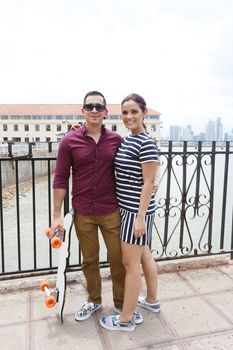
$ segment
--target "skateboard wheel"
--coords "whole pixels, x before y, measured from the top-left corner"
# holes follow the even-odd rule
[[[40,282],[40,287],[41,291],[44,291],[45,287],[49,288],[49,284],[48,281],[44,280]]]
[[[47,228],[44,233],[46,237],[48,237],[51,229],[49,228]]]
[[[45,302],[45,303],[48,308],[50,308],[54,307],[56,303],[56,298],[52,295],[50,295],[46,297]]]
[[[55,238],[54,236],[51,240],[51,243],[52,247],[56,249],[61,247],[62,243],[62,240],[59,238],[55,236]]]

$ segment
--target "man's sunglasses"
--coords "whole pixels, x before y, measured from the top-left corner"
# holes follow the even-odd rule
[[[94,107],[95,108],[97,112],[103,112],[106,108],[106,106],[101,104],[95,104],[89,103],[91,104],[84,104],[83,107],[86,111],[93,111]]]

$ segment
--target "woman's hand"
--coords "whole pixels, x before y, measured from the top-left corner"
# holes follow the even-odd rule
[[[71,129],[71,130],[75,131],[74,130],[78,129],[83,125],[79,124],[72,124]]]
[[[134,226],[134,236],[136,239],[141,237],[142,236],[146,233],[146,229],[145,218],[144,216],[139,216],[135,219]]]

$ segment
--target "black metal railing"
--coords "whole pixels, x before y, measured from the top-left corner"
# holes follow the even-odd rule
[[[185,142],[179,143],[170,141],[161,143],[158,176],[157,205],[153,238],[151,245],[153,255],[156,260],[170,260],[230,253],[233,258],[233,199],[231,194],[233,187],[233,144],[229,142],[215,142],[210,143],[198,142]],[[52,183],[58,145],[57,143],[41,144],[30,143],[25,145],[8,143],[5,147],[5,151],[0,156],[0,250],[1,254],[0,265],[0,275],[43,273],[56,270],[58,261],[58,251],[52,249],[43,233],[51,224],[52,206]],[[72,236],[70,260],[69,265],[70,269],[80,269],[82,257],[74,231]],[[100,234],[101,258],[101,266],[105,266],[107,262],[106,251]],[[67,195],[64,202],[64,214],[70,210],[70,192],[68,187]]]

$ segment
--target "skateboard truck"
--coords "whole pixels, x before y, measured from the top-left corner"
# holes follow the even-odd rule
[[[44,280],[40,282],[40,287],[41,291],[45,292],[46,296],[45,301],[46,306],[49,308],[51,308],[55,306],[58,300],[58,288],[56,288],[50,289],[50,287],[48,281]]]
[[[55,232],[54,238],[53,236],[51,239],[51,243],[52,247],[56,249],[61,247],[63,240],[63,235],[59,230],[58,228]],[[48,228],[45,232],[45,236],[46,234],[47,238],[51,230],[51,228]]]

